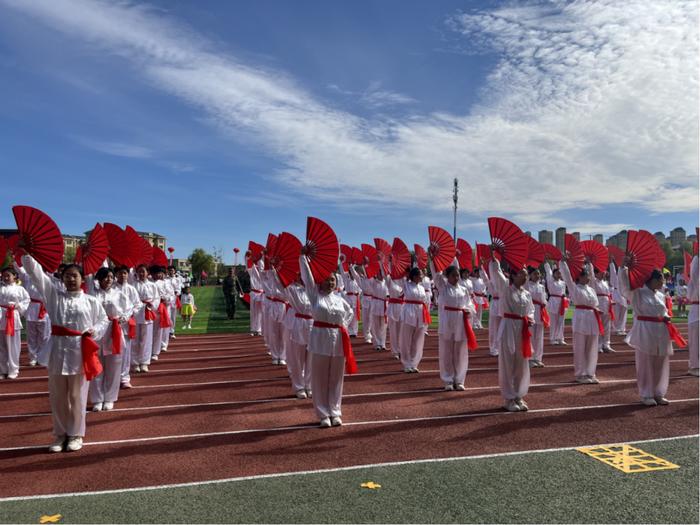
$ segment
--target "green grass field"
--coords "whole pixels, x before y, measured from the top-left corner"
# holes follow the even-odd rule
[[[644,473],[626,474],[573,450],[520,454],[507,456],[360,468],[352,470],[261,478],[186,487],[85,496],[0,502],[0,523],[38,523],[42,515],[62,514],[61,523],[399,523],[698,523],[698,438],[681,439],[641,443],[638,448],[679,465],[681,469]],[[360,488],[368,480],[380,484],[380,489]]]

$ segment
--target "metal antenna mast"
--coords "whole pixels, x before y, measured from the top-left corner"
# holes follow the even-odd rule
[[[458,193],[458,179],[456,178],[454,179],[453,194],[454,209],[453,224],[453,237],[456,243],[457,236],[456,234],[457,220],[457,215]]]

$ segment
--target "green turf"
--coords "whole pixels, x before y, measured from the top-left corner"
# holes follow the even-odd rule
[[[192,320],[192,329],[183,330],[182,318],[178,317],[176,328],[176,335],[187,334],[243,333],[250,330],[248,309],[240,299],[237,304],[235,320],[229,320],[226,315],[224,298],[221,286],[191,287],[191,292],[194,296],[197,311]]]
[[[490,458],[367,468],[355,470],[241,481],[174,489],[0,503],[0,522],[37,523],[42,514],[63,514],[62,523],[144,523],[230,523],[517,523],[698,523],[698,443],[696,437],[639,444],[640,449],[680,465],[679,470],[626,474],[575,451],[564,451]],[[363,489],[359,485],[370,480],[382,485],[378,490]]]

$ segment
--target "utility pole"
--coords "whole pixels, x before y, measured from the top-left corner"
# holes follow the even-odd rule
[[[454,209],[453,224],[453,237],[456,244],[457,237],[456,233],[457,219],[457,215],[458,193],[458,179],[454,177],[453,196]]]

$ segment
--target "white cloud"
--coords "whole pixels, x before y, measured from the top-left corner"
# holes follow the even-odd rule
[[[114,156],[138,159],[147,159],[153,157],[153,151],[145,147],[133,144],[128,144],[119,142],[101,141],[84,137],[74,137],[77,142],[83,146],[102,153]]]
[[[457,176],[465,189],[460,206],[476,215],[492,214],[536,218],[545,223],[561,211],[622,204],[640,205],[653,212],[670,207],[677,212],[698,209],[698,55],[697,2],[690,0],[655,0],[552,2],[475,12],[450,18],[449,25],[468,41],[498,52],[501,59],[488,77],[481,103],[467,115],[437,114],[413,115],[400,120],[366,119],[326,105],[304,90],[286,73],[245,64],[193,32],[143,7],[126,2],[112,3],[58,0],[0,0],[7,6],[29,14],[56,29],[104,50],[109,60],[115,54],[126,58],[153,85],[201,109],[213,123],[237,140],[255,141],[286,166],[275,175],[281,182],[306,195],[333,201],[342,191],[343,199],[376,204],[406,203],[442,210],[452,206],[447,189]],[[368,91],[369,102],[406,104],[412,100],[376,86]]]

